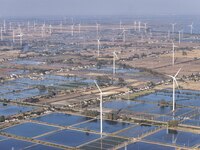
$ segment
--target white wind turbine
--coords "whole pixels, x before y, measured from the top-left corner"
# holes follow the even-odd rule
[[[60,31],[63,32],[63,25],[61,20],[60,27]]]
[[[172,26],[172,33],[174,36],[175,28],[176,23],[171,24]]]
[[[98,54],[98,58],[100,54],[100,50],[101,42],[100,43],[101,38],[98,38],[97,41]]]
[[[136,32],[137,28],[137,23],[138,22],[134,21],[134,29]]]
[[[102,118],[103,120],[102,116],[103,118],[102,113],[103,115],[102,110],[102,105],[103,101],[102,103],[103,99],[103,93],[96,81],[94,81],[94,82],[100,93],[100,131],[101,137],[102,139],[103,125],[103,121]]]
[[[44,37],[45,33],[45,25],[46,27],[45,22],[42,26],[41,31],[42,37]]]
[[[15,32],[13,28],[12,38],[14,44],[15,41]]]
[[[34,26],[33,24],[34,30],[35,32],[36,30],[36,22],[34,20]]]
[[[79,22],[78,26],[79,34],[81,33],[81,24]]]
[[[168,35],[168,40],[169,40],[171,35],[170,34],[170,30],[168,30],[168,34],[167,37]]]
[[[175,110],[175,104],[176,106],[175,99],[175,89],[176,87],[175,86],[179,87],[178,83],[176,78],[181,70],[181,67],[174,76],[170,75],[167,75],[167,76],[172,78],[173,82],[173,107],[172,112],[176,111]]]
[[[52,25],[50,23],[49,28],[49,32],[51,36],[52,33]]]
[[[140,33],[141,30],[141,22],[139,20],[138,25],[138,29]]]
[[[113,53],[113,77],[116,73],[116,59],[119,59],[115,51]]]
[[[144,23],[144,28],[146,34],[147,31],[147,23]]]
[[[12,24],[13,23],[9,22],[9,29],[11,32],[12,28]]]
[[[4,19],[4,34],[6,31],[6,21]]]
[[[172,55],[172,64],[174,67],[175,59],[175,47],[177,47],[174,43],[173,41],[172,44],[172,52],[173,50]]]
[[[19,35],[17,35],[20,39],[20,44],[22,47],[23,41],[23,36],[24,36],[22,32],[21,31]]]
[[[179,35],[179,46],[181,42],[181,31],[178,31]]]
[[[122,30],[122,21],[120,19],[120,30]]]
[[[0,37],[1,35],[1,42],[3,39],[3,28],[1,26],[1,32],[0,30],[1,34]]]
[[[190,33],[193,34],[193,22],[190,26],[189,24],[190,29]]]
[[[96,23],[96,31],[97,37],[99,34],[99,28],[100,24]]]
[[[29,20],[27,24],[28,31],[28,33],[30,28],[30,24]]]
[[[122,31],[123,37],[123,41],[125,44],[126,40],[126,33],[127,29],[126,31],[124,27],[123,29],[123,33]]]
[[[74,24],[72,24],[71,27],[71,36],[74,36]]]

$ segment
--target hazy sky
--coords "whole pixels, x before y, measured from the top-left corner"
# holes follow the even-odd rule
[[[152,15],[159,14],[185,14],[183,15],[192,14],[200,14],[200,0],[0,0],[0,16],[36,16],[67,15],[129,15],[154,14]]]

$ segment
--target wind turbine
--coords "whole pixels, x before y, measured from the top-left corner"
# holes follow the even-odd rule
[[[119,59],[115,51],[113,53],[113,77],[116,73],[116,59]]]
[[[193,34],[193,22],[190,26],[189,24],[190,29],[190,33]]]
[[[96,31],[97,37],[99,34],[99,28],[100,24],[96,23]]]
[[[41,33],[43,39],[44,36],[44,24],[41,28]]]
[[[122,28],[122,21],[120,19],[120,31]]]
[[[14,44],[15,41],[15,32],[13,28],[12,38]]]
[[[140,33],[141,30],[141,22],[139,20],[138,25],[138,29]]]
[[[74,24],[72,24],[71,27],[71,36],[74,36]]]
[[[175,28],[176,23],[171,24],[172,26],[172,33],[174,36]]]
[[[3,28],[1,26],[1,41],[3,41]]]
[[[147,31],[147,23],[144,23],[145,34]]]
[[[22,44],[23,40],[23,36],[24,36],[21,31],[19,35],[17,35],[20,39],[20,44],[22,47],[23,42]]]
[[[170,38],[170,30],[168,30],[168,41]]]
[[[61,32],[63,32],[63,25],[61,20],[60,27]]]
[[[126,33],[127,29],[126,31],[124,27],[123,29],[123,33],[122,31],[123,37],[123,41],[125,44],[126,40]]]
[[[78,26],[79,34],[81,33],[81,24],[79,22]]]
[[[175,110],[175,86],[179,87],[178,83],[176,78],[181,70],[181,67],[174,76],[170,75],[167,75],[167,76],[172,78],[173,82],[173,107],[172,112],[176,111]]]
[[[101,38],[98,38],[97,41],[98,55],[98,58],[100,54],[99,50],[100,52],[101,41],[100,43]]]
[[[4,34],[6,31],[6,21],[4,19]]]
[[[137,23],[138,22],[134,21],[134,29],[136,32],[137,28]]]
[[[179,46],[181,42],[181,31],[177,31],[179,32]]]
[[[34,30],[35,32],[36,30],[36,22],[34,20],[34,26],[33,24]]]
[[[94,82],[100,93],[100,129],[101,139],[102,137],[103,128],[102,125],[103,124],[102,117],[102,105],[103,97],[103,93],[96,81],[94,81]]]
[[[51,36],[52,33],[52,25],[50,23],[49,28],[49,32]]]
[[[12,28],[12,24],[13,23],[9,22],[9,29],[11,32]]]
[[[30,25],[30,22],[28,21],[27,25],[28,31],[29,33],[29,31],[30,27],[29,29]]]
[[[172,64],[174,67],[175,59],[175,47],[177,47],[174,43],[173,41],[172,44],[172,52],[173,50],[172,59]]]

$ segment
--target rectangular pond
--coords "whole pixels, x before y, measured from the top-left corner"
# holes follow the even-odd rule
[[[95,141],[91,142],[88,144],[84,145],[79,148],[82,150],[95,150],[93,149],[97,150],[112,149],[118,145],[122,144],[123,143],[128,141],[128,140],[123,138],[117,137],[105,136],[107,137],[104,137]]]
[[[129,150],[175,150],[175,148],[173,147],[165,146],[154,144],[147,143],[141,142],[135,142],[137,143],[133,143],[128,145],[124,147],[119,149],[120,150],[126,150],[124,149]]]
[[[39,144],[35,145],[36,144],[33,145],[28,147],[24,150],[64,150],[59,148],[53,147],[52,147],[44,145]]]
[[[49,114],[35,118],[32,119],[34,120],[47,123],[63,126],[69,126],[79,123],[87,121],[92,119],[92,118],[81,116],[74,115],[61,113],[53,113]]]
[[[89,142],[93,140],[97,139],[101,136],[100,135],[87,132],[83,132],[74,130],[70,130],[66,129],[67,130],[62,130],[54,133],[43,136],[39,138],[38,139],[38,140],[45,141],[53,143],[67,146],[74,147],[81,145],[87,142]]]
[[[122,122],[113,121],[107,120],[103,120],[103,132],[107,133],[111,133],[124,129],[128,127],[133,126],[133,124]],[[96,119],[85,123],[73,126],[73,127],[82,129],[87,130],[91,130],[99,132],[100,130],[100,120]]]
[[[133,137],[136,138],[148,133],[156,130],[158,127],[154,126],[146,125],[139,125],[135,126],[119,133],[120,134],[116,134],[119,136],[131,138]]]
[[[0,103],[0,115],[7,116],[18,114],[34,110],[35,108],[36,110],[36,107],[28,106],[14,105]]]
[[[200,106],[200,91],[186,90],[177,90],[176,93],[176,103],[181,105],[190,106]],[[144,96],[138,97],[137,96],[136,100],[148,101],[155,102],[159,103],[160,101],[164,100],[168,102],[171,102],[172,100],[172,90],[170,89],[166,89],[164,90],[155,92]]]
[[[55,131],[59,129],[59,128],[54,127],[40,124],[34,123],[24,123],[20,124],[4,129],[0,131],[3,132],[11,134],[18,136],[27,137],[33,138],[40,135],[45,134],[49,132]]]
[[[170,144],[173,144],[182,146],[191,147],[195,145],[200,143],[200,134],[190,133],[192,132],[187,132],[175,130],[162,129],[164,130],[161,130],[155,133],[144,138],[146,140],[158,142]]]
[[[25,141],[18,140],[14,139],[8,139],[0,141],[0,149],[3,150],[20,150],[25,149],[25,148],[30,146],[34,144],[34,143],[29,142]]]
[[[15,100],[24,99],[37,96],[45,95],[49,92],[45,91],[47,90],[43,91],[36,88],[32,88],[34,89],[27,89],[22,91],[10,93],[1,95],[1,98],[9,100]]]

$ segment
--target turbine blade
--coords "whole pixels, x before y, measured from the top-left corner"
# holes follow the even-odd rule
[[[94,79],[94,82],[100,93],[102,94],[102,91],[96,81]]]
[[[176,79],[177,78],[173,78],[173,79],[175,82],[178,88],[179,88],[179,85]]]
[[[180,68],[177,73],[176,73],[174,77],[176,78],[177,74],[178,75],[182,68]]]

